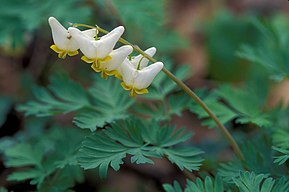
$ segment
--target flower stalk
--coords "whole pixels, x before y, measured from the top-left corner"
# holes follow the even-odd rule
[[[180,80],[168,70],[164,67],[163,66],[162,70],[165,74],[179,86],[185,92],[206,111],[210,118],[215,122],[222,133],[228,141],[230,144],[237,157],[241,160],[245,159],[244,158],[242,153],[238,145],[232,136],[229,132],[216,116],[202,100],[188,87],[185,83]],[[134,50],[135,51],[142,55],[143,55],[143,57],[154,63],[158,61],[157,60],[153,58],[146,53],[136,45],[133,44],[122,38],[121,39],[120,37],[119,42],[123,44],[132,46]],[[92,29],[96,29],[97,31],[105,34],[110,33],[107,31],[97,26],[92,26],[84,24],[75,23],[74,25],[73,23],[73,27],[83,27]]]

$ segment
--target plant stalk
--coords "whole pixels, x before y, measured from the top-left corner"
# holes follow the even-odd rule
[[[243,160],[243,155],[238,145],[232,136],[229,132],[219,120],[216,116],[202,100],[188,87],[185,83],[180,80],[168,70],[164,67],[163,67],[162,71],[172,80],[185,92],[196,102],[207,112],[211,119],[215,120],[214,121],[217,125],[230,144],[236,155],[240,160]],[[123,44],[132,46],[134,50],[142,55],[150,61],[154,63],[158,61],[147,54],[136,45],[134,45],[122,38],[121,39],[120,37],[119,42],[123,43]],[[72,26],[76,27],[80,26],[83,27],[95,29],[102,33],[106,34],[109,33],[109,32],[97,26],[96,27],[88,25],[82,24],[75,24]]]

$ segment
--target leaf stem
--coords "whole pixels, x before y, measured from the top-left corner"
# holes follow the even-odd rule
[[[238,145],[232,136],[220,121],[216,116],[202,100],[188,87],[185,83],[180,80],[168,70],[164,67],[163,67],[162,71],[172,80],[185,92],[196,102],[201,106],[214,121],[217,125],[230,144],[234,151],[237,157],[241,160],[244,158],[242,153]],[[120,37],[119,42],[123,43],[123,44],[132,46],[134,50],[142,55],[150,61],[152,62],[156,62],[158,61],[147,54],[136,45],[134,45],[126,40]],[[109,33],[109,32],[97,26],[96,27],[88,25],[82,24],[80,24],[76,23],[78,24],[73,24],[74,27],[78,27],[78,26],[95,29],[102,33],[106,34]]]

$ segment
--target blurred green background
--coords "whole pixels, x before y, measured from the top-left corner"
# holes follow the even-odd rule
[[[49,77],[53,74],[64,71],[79,82],[88,85],[93,74],[87,65],[81,62],[79,55],[65,60],[58,59],[56,54],[49,48],[52,43],[51,33],[47,20],[50,16],[56,17],[64,26],[69,27],[69,22],[81,23],[100,26],[105,29],[110,30],[121,24],[126,28],[124,38],[144,49],[154,46],[158,49],[156,59],[164,61],[165,66],[171,64],[175,66],[188,65],[187,71],[190,77],[186,82],[190,87],[195,88],[201,87],[214,88],[220,83],[242,84],[246,81],[254,82],[256,89],[265,86],[267,91],[270,87],[270,83],[261,83],[260,79],[270,76],[274,80],[282,80],[289,73],[287,48],[287,44],[280,46],[273,42],[288,42],[288,35],[282,35],[289,31],[288,16],[289,7],[287,0],[245,0],[241,1],[235,0],[93,0],[82,1],[78,0],[0,0],[0,103],[0,135],[1,139],[13,136],[21,139],[21,132],[30,129],[29,134],[39,134],[48,126],[56,122],[65,125],[71,125],[71,119],[69,115],[51,119],[44,118],[38,121],[32,118],[25,119],[22,114],[16,111],[15,106],[32,97],[32,87],[36,85],[47,86]],[[159,189],[148,181],[143,187],[141,173],[150,178],[152,171],[151,167],[149,173],[138,170],[132,173],[122,172],[123,179],[114,175],[106,182],[94,184],[89,179],[75,187],[75,191],[93,191],[100,187],[104,191],[113,191],[118,188],[122,191],[128,191],[138,189],[145,191],[155,191]],[[0,186],[16,191],[24,187],[28,190],[34,190],[26,183],[17,184],[6,182],[5,178],[12,171],[5,168],[1,161],[0,172]],[[213,130],[205,131],[201,127],[201,123],[194,117],[193,121],[197,132],[205,138],[215,137]],[[173,120],[180,125],[191,125],[190,117],[185,116],[180,119]],[[161,161],[160,172],[167,175],[166,164]],[[267,32],[259,23],[263,22],[271,29]],[[275,35],[276,39],[270,39],[265,35],[269,33]],[[1,142],[1,147],[9,146],[6,142]],[[280,61],[278,68],[274,66],[276,60]],[[276,105],[279,103],[269,102],[269,105]],[[281,90],[281,95],[289,95]],[[253,61],[261,65],[252,65]],[[273,55],[274,50],[278,53]]]

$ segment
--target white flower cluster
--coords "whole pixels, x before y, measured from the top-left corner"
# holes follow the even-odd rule
[[[99,38],[96,38],[97,34],[96,28],[82,31],[74,27],[69,27],[68,30],[61,25],[55,17],[50,17],[48,21],[52,31],[52,35],[54,43],[50,48],[57,53],[59,58],[64,58],[68,55],[73,56],[78,54],[78,48],[84,55],[80,58],[87,63],[91,64],[92,69],[96,72],[101,72],[101,77],[106,78],[113,75],[123,81],[120,83],[124,89],[130,91],[130,96],[134,96],[137,94],[143,94],[148,93],[147,89],[153,80],[163,67],[163,63],[159,61],[148,66],[149,60],[140,55],[139,56],[127,58],[133,51],[133,47],[129,45],[125,45],[113,50],[113,49],[121,36],[124,32],[124,27],[120,26],[116,28],[107,34]],[[153,56],[156,52],[156,48],[152,47],[145,51],[149,56]]]

